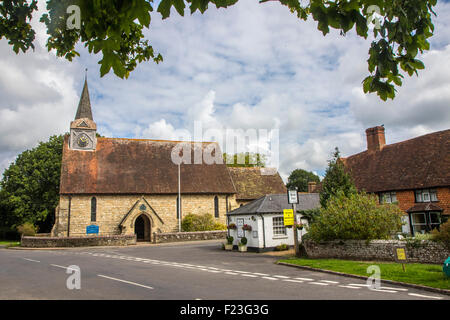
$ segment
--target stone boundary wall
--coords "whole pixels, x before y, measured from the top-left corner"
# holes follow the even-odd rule
[[[208,240],[222,239],[226,239],[227,234],[227,230],[218,230],[214,231],[209,231],[191,232],[157,233],[153,233],[152,242],[155,243],[163,243],[185,241]]]
[[[342,241],[337,240],[333,241],[322,242],[304,241],[303,243],[308,257],[313,258],[331,258],[361,260],[390,261],[395,261],[395,256],[394,251],[396,247],[405,247],[408,262],[438,264],[443,264],[446,259],[450,256],[450,249],[443,244],[438,242],[424,240],[411,242],[396,240],[373,240],[368,243],[363,240],[350,240]]]
[[[116,235],[114,236],[93,236],[71,237],[36,237],[26,236],[22,237],[21,242],[22,247],[40,248],[61,247],[73,247],[96,246],[119,246],[136,245],[136,235]]]

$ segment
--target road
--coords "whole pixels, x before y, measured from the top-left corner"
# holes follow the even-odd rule
[[[156,245],[141,245],[119,248],[84,248],[57,250],[22,250],[0,249],[0,299],[56,299],[60,300],[71,299],[95,300],[99,299],[202,300],[260,300],[264,299],[277,300],[343,300],[401,300],[408,299],[431,300],[449,300],[449,296],[426,291],[391,285],[384,285],[378,290],[370,290],[363,280],[304,270],[273,264],[279,257],[253,253],[228,252],[220,249],[220,242],[208,242]],[[67,280],[73,273],[74,265],[80,268],[80,289],[68,289]]]

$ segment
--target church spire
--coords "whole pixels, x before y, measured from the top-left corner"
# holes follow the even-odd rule
[[[75,120],[83,118],[87,118],[91,120],[93,120],[91,107],[89,94],[87,81],[87,77],[86,75],[85,80],[84,87],[82,93],[75,118]]]

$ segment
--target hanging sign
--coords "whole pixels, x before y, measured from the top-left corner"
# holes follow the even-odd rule
[[[297,204],[299,203],[298,194],[297,190],[288,190],[288,203],[291,204]]]

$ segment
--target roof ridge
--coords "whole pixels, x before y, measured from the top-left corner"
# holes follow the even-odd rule
[[[218,142],[212,141],[189,141],[173,140],[153,139],[132,138],[124,138],[106,137],[99,137],[98,140],[106,139],[113,140],[120,140],[139,141],[143,141],[162,142],[181,143],[189,143],[194,144],[196,143],[209,144],[213,143],[218,144]]]

